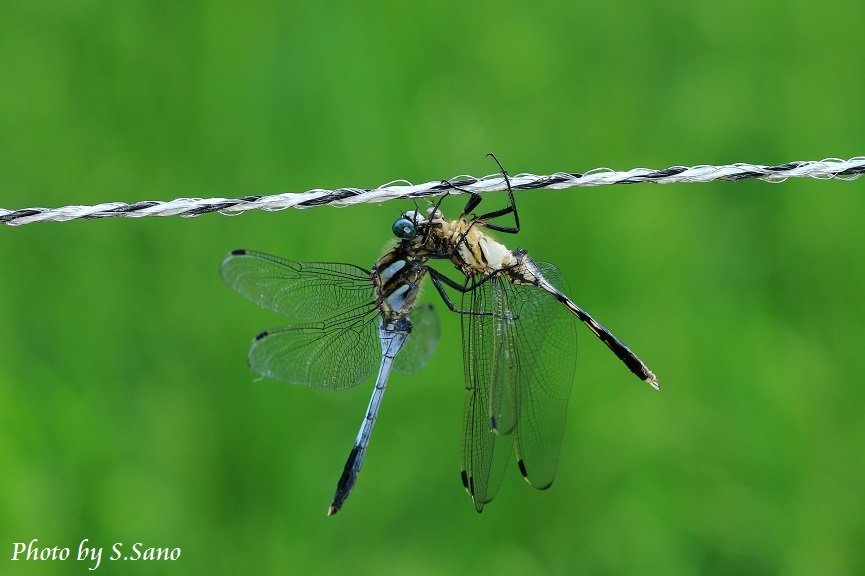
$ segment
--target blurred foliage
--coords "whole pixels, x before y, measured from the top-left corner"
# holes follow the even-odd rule
[[[216,267],[226,251],[243,246],[301,260],[344,261],[371,266],[404,204],[194,218],[86,221],[0,229],[0,542],[4,574],[84,574],[79,562],[9,562],[13,541],[74,548],[85,538],[109,551],[112,542],[183,548],[178,563],[110,563],[101,568],[113,574],[345,573],[360,574],[862,574],[865,533],[865,391],[862,384],[865,179],[850,183],[803,180],[774,185],[760,182],[618,187],[520,193],[517,198],[524,231],[506,241],[562,268],[574,299],[626,341],[660,377],[660,394],[640,383],[582,326],[580,358],[557,483],[545,493],[527,488],[513,465],[496,500],[479,516],[459,484],[458,467],[463,387],[458,319],[440,307],[443,338],[429,365],[415,377],[393,376],[359,486],[340,515],[326,519],[327,505],[366,406],[370,383],[333,395],[256,379],[245,367],[245,349],[254,333],[283,321],[239,298],[220,282]],[[419,182],[496,171],[484,154],[494,150],[512,173],[738,162],[770,163],[861,155],[865,120],[865,49],[857,1],[608,2],[301,3],[33,1],[3,0],[0,11],[0,205],[6,208],[252,194],[378,184],[401,178]],[[453,215],[462,205],[457,198],[444,206]]]

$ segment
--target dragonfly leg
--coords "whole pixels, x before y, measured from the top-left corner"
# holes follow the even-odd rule
[[[516,207],[512,188],[508,174],[498,159],[492,152],[487,155],[492,157],[499,167],[506,184],[509,198],[509,206],[474,218],[480,221],[481,225],[489,229],[505,233],[514,234],[518,233],[520,229],[520,225],[517,208]],[[488,223],[487,220],[500,217],[511,213],[514,215],[514,226],[507,226],[496,224]]]
[[[446,285],[462,293],[470,292],[471,290],[456,282],[440,272],[432,268],[428,268],[431,281],[444,302],[451,311],[456,313],[470,315],[493,315],[490,312],[486,313],[469,310],[465,310],[458,308],[447,293],[444,286]]]
[[[461,285],[435,269],[428,268],[431,281],[445,303],[451,311],[460,314],[472,316],[493,316],[499,318],[504,318],[494,312],[484,312],[473,310],[466,310],[458,308],[447,293],[445,289],[445,285],[454,289],[463,294],[470,293],[479,286],[489,281],[497,276],[497,274],[489,275],[478,281],[465,285]],[[507,320],[519,320],[519,315],[507,316]]]

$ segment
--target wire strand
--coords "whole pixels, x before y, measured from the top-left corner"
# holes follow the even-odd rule
[[[478,178],[464,174],[451,179],[414,185],[404,180],[393,181],[373,189],[357,188],[341,188],[334,190],[315,189],[300,193],[284,193],[266,196],[246,196],[232,199],[222,198],[180,198],[169,201],[142,201],[131,204],[116,202],[87,206],[71,205],[53,209],[37,207],[14,210],[0,209],[0,224],[15,226],[48,221],[61,222],[78,219],[121,218],[139,218],[153,216],[173,216],[192,217],[213,212],[232,216],[250,210],[280,211],[289,208],[304,209],[327,205],[342,207],[360,203],[378,203],[391,200],[430,198],[444,194],[483,193],[506,190],[504,178],[498,173]],[[774,166],[740,163],[719,166],[699,165],[690,167],[675,166],[660,170],[637,168],[621,172],[602,167],[583,173],[561,172],[545,176],[523,173],[509,177],[514,190],[561,189],[618,184],[651,183],[659,184],[693,182],[734,181],[753,179],[776,183],[790,178],[805,177],[820,179],[853,180],[865,173],[865,155],[847,159],[830,158],[819,161],[796,161]]]

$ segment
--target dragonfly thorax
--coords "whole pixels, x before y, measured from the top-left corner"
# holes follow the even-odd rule
[[[509,249],[484,232],[480,226],[473,226],[463,219],[442,222],[441,233],[447,244],[451,246],[451,262],[466,275],[488,275],[517,264],[518,262],[515,252]]]
[[[417,254],[400,244],[387,252],[377,261],[373,268],[371,276],[375,301],[379,307],[385,319],[401,316],[407,316],[411,311],[419,294],[421,282],[426,274],[426,257]]]
[[[468,276],[491,274],[503,269],[512,267],[518,264],[517,251],[512,251],[489,235],[476,222],[468,221],[463,217],[448,221],[437,207],[429,207],[424,215],[417,209],[405,212],[394,224],[394,233],[403,240],[406,251],[418,254],[439,255],[449,255],[454,266]]]

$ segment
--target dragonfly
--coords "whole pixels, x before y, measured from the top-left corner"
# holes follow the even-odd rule
[[[480,195],[443,180],[445,186],[471,195],[458,219],[446,220],[440,208],[444,196],[424,212],[418,208],[401,214],[391,227],[399,243],[384,254],[369,271],[349,264],[299,262],[239,249],[222,260],[222,277],[231,288],[262,307],[299,320],[315,320],[260,333],[253,341],[248,356],[251,370],[268,377],[325,390],[341,390],[361,383],[378,367],[378,376],[366,414],[342,474],[328,515],[338,512],[356,483],[391,370],[409,374],[419,370],[431,355],[439,337],[438,320],[430,304],[416,304],[421,282],[428,276],[445,305],[462,319],[465,396],[461,458],[461,479],[478,512],[496,496],[512,453],[516,453],[519,470],[531,486],[544,490],[552,484],[558,464],[568,402],[575,371],[577,337],[574,317],[582,321],[636,376],[658,389],[657,378],[623,342],[565,295],[562,274],[555,265],[531,259],[523,248],[509,250],[484,230],[515,234],[521,229],[509,176],[495,157],[508,188],[508,207],[477,216],[470,213],[481,203]],[[463,275],[460,283],[429,264],[439,260],[449,261]],[[492,222],[511,213],[514,225]],[[458,306],[450,293],[462,295]]]
[[[435,349],[439,335],[438,318],[430,304],[416,306],[421,283],[427,271],[426,259],[401,243],[382,255],[370,271],[350,264],[321,262],[299,262],[249,250],[234,250],[225,257],[220,268],[222,278],[230,287],[261,307],[304,322],[262,332],[255,337],[248,352],[248,361],[252,370],[264,376],[321,390],[342,390],[356,385],[367,379],[378,365],[378,373],[367,411],[339,481],[327,515],[332,516],[340,510],[354,487],[364,459],[391,370],[411,375],[422,367]]]
[[[481,202],[480,194],[458,188],[471,196],[457,220],[447,220],[439,209],[441,200],[424,215],[418,209],[402,214],[403,227],[409,221],[419,244],[416,251],[435,259],[448,259],[464,276],[462,285],[430,267],[428,276],[449,309],[462,315],[465,398],[461,458],[461,480],[479,512],[495,497],[512,453],[516,453],[519,470],[529,485],[542,490],[551,487],[556,473],[578,348],[574,317],[582,322],[639,378],[658,391],[658,378],[630,348],[562,291],[566,284],[559,269],[551,263],[533,260],[523,248],[510,250],[484,231],[518,234],[520,224],[510,179],[498,159],[491,154],[499,167],[508,191],[509,206],[480,216],[469,215]],[[463,295],[458,308],[447,292],[447,287]],[[512,214],[513,226],[490,221]]]

